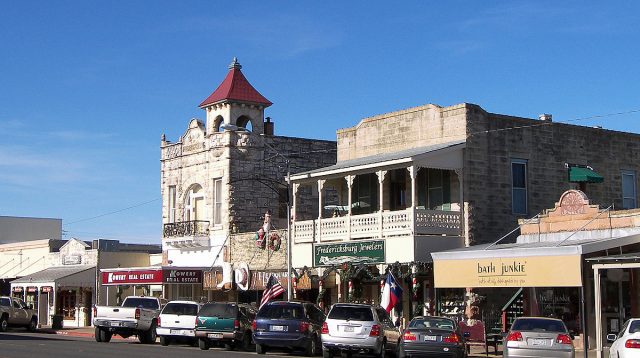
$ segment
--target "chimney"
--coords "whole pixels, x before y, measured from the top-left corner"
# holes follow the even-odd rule
[[[544,113],[539,115],[539,120],[543,121],[547,121],[552,122],[552,116],[553,115]]]
[[[274,134],[274,123],[272,122],[270,117],[265,117],[266,120],[264,124],[264,134],[273,136]]]

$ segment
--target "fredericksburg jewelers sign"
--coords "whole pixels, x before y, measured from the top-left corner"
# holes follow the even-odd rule
[[[385,262],[385,240],[375,240],[373,241],[353,241],[340,243],[324,244],[317,244],[313,245],[313,257],[314,267],[337,265],[348,262],[355,264],[362,263],[381,263]]]

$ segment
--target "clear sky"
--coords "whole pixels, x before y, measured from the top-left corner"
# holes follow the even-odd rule
[[[161,243],[160,148],[162,132],[173,142],[186,130],[190,118],[205,118],[198,106],[221,82],[233,57],[237,56],[250,83],[275,104],[265,112],[275,121],[276,135],[334,139],[336,129],[353,126],[364,117],[429,103],[445,106],[467,102],[476,104],[491,112],[533,118],[544,112],[553,114],[554,121],[640,133],[640,2],[552,1],[216,1],[3,1],[0,5],[0,215],[62,218],[65,238],[75,237],[86,240],[102,237],[129,242]]]

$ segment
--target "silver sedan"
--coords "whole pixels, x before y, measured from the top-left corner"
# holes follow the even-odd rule
[[[505,338],[503,354],[504,358],[511,357],[516,357],[520,358],[527,357],[566,358],[574,358],[575,354],[572,338],[563,322],[559,319],[536,317],[521,317],[516,319],[512,325],[510,330]]]

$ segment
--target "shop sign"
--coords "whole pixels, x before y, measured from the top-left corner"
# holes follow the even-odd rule
[[[27,293],[36,293],[38,292],[38,288],[33,286],[29,286],[31,287],[27,287]]]
[[[211,290],[230,289],[232,284],[230,282],[221,287],[218,286],[223,282],[223,271],[205,271],[203,274],[203,289],[207,290]]]
[[[276,277],[285,290],[288,288],[287,271],[281,272],[274,272],[256,271],[252,271],[249,290],[264,290],[266,287],[269,279],[272,275]]]
[[[202,283],[202,270],[177,270],[165,269],[163,272],[163,282],[171,284],[198,284]]]
[[[307,272],[306,272],[301,276],[299,277],[297,282],[296,287],[299,290],[307,290],[311,289],[311,280]]]
[[[44,293],[48,293],[53,291],[53,287],[49,286],[45,286],[41,287],[41,292]]]
[[[121,285],[144,284],[163,284],[163,270],[122,270],[124,271],[102,272],[102,285]]]
[[[561,255],[559,256],[530,256],[475,259],[464,259],[434,260],[434,284],[435,288],[500,287],[574,287],[582,286],[580,255]]]
[[[13,288],[13,292],[16,293],[22,293],[24,289],[22,289],[24,288],[20,286],[16,286],[14,287]]]
[[[347,262],[355,264],[362,263],[381,263],[385,262],[385,240],[362,241],[361,240],[348,242],[327,244],[317,244],[313,245],[313,251],[314,267],[338,265]]]
[[[67,255],[63,256],[63,265],[76,265],[81,264],[82,260],[82,256],[80,255]]]

